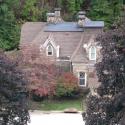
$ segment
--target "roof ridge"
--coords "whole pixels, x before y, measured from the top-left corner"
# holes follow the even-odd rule
[[[82,35],[79,43],[76,47],[76,48],[71,57],[71,61],[72,60],[74,56],[75,56],[78,51],[80,47],[82,42],[83,42],[84,36],[84,32]]]

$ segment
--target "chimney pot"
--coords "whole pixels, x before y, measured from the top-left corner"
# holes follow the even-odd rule
[[[56,8],[54,9],[55,11],[55,15],[56,17],[60,17],[60,14],[61,8]]]
[[[54,24],[63,22],[62,17],[61,19],[60,12],[61,8],[55,8],[54,10],[56,11],[53,13],[47,13],[47,23],[51,24],[49,23],[53,24],[52,23]]]
[[[55,10],[55,23],[59,23],[63,22],[62,18],[61,17],[61,13],[60,15],[61,8],[57,8],[53,9]]]
[[[55,23],[55,13],[47,13],[47,23]]]
[[[78,26],[80,27],[84,27],[86,17],[85,16],[86,12],[84,11],[79,11],[78,16]]]
[[[81,15],[86,15],[86,12],[84,11],[79,11],[78,14]]]

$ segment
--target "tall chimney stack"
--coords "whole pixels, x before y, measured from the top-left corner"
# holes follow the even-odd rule
[[[56,8],[54,9],[55,11],[55,15],[56,17],[60,17],[60,14],[61,8]]]
[[[64,21],[62,20],[60,10],[61,12],[61,8],[57,8],[53,9],[55,10],[55,23],[59,23]]]
[[[84,27],[86,17],[85,16],[86,12],[84,11],[79,11],[78,16],[78,26],[82,28],[83,27]]]
[[[55,13],[47,13],[47,22],[48,24],[52,24],[55,23]]]

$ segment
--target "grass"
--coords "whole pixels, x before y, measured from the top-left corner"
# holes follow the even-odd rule
[[[45,111],[51,111],[52,110],[59,111],[57,110],[61,111],[68,108],[75,108],[80,111],[84,111],[85,109],[85,99],[81,98],[77,99],[69,99],[55,100],[45,100],[41,102],[32,102],[31,106],[32,104],[32,109],[42,110]]]

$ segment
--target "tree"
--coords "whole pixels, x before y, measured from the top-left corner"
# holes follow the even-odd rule
[[[27,21],[38,21],[38,20],[40,17],[42,13],[41,14],[41,9],[38,9],[37,2],[37,0],[31,0],[33,1],[29,0],[26,0],[22,10],[22,18]]]
[[[7,57],[3,52],[0,52],[0,124],[3,125],[27,125],[28,120],[29,122],[29,117],[27,101],[27,95],[26,82],[25,78],[23,74],[20,70],[16,63],[12,61],[8,58]]]
[[[110,26],[113,22],[115,20],[119,20],[119,16],[121,11],[121,3],[120,3],[122,0],[75,0],[31,0],[33,1],[27,0],[1,0],[0,3],[0,48],[1,48],[8,51],[9,50],[18,49],[20,32],[20,25],[25,22],[28,21],[46,21],[46,14],[48,11],[52,11],[55,7],[61,7],[62,9],[63,14],[62,15],[64,19],[64,20],[73,21],[77,19],[77,12],[80,10],[86,10],[87,12],[88,17],[94,20],[103,20],[106,22],[106,26]]]
[[[22,68],[26,74],[26,76],[28,80],[28,89],[31,94],[36,95],[43,98],[44,97],[53,96],[55,91],[55,87],[57,72],[56,72],[57,70],[55,65],[55,61],[49,61],[51,60],[42,53],[44,52],[40,52],[39,48],[36,44],[36,43],[31,45],[26,46],[21,49],[22,55],[22,61],[20,61],[20,66],[21,64]]]
[[[5,50],[11,50],[18,47],[19,41],[19,31],[20,31],[18,26],[17,25],[13,9],[15,6],[13,5],[17,5],[17,0],[12,1],[8,0],[2,1],[4,0],[0,1],[0,16],[1,14],[0,19],[0,48],[4,49]]]
[[[110,27],[113,23],[119,20],[121,10],[123,2],[122,4],[122,0],[91,0],[90,9],[88,13],[88,16],[94,20],[103,20],[106,24],[106,26]]]
[[[99,80],[101,84],[97,89],[97,91],[91,93],[88,98],[87,101],[87,109],[85,118],[86,122],[86,125],[124,125],[125,115],[125,27],[125,23],[118,28],[108,31],[99,37],[98,36],[99,43],[102,47],[101,52],[102,56],[102,60],[96,65],[97,73]]]

